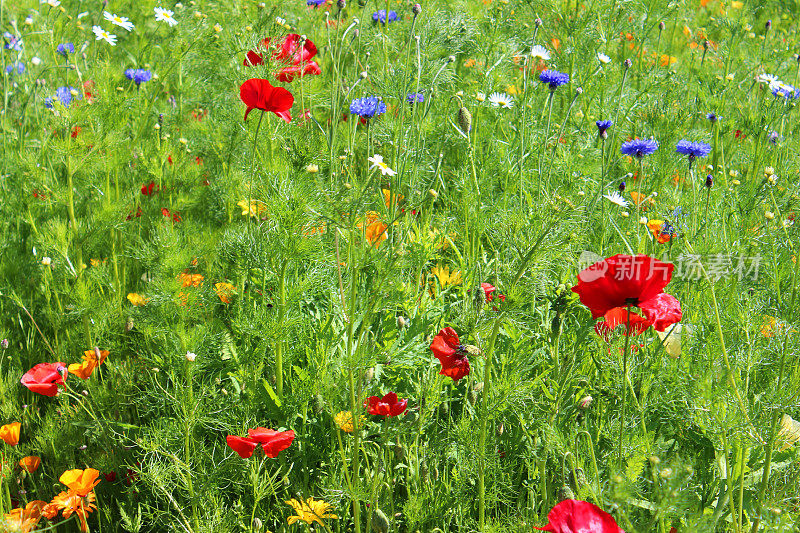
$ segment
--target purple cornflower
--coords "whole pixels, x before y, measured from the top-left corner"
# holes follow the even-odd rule
[[[774,144],[774,145],[778,143],[780,136],[777,131],[772,131],[769,135],[768,139],[770,143]]]
[[[384,9],[378,11],[372,14],[372,18],[374,22],[379,22],[382,24],[387,24],[387,11]],[[390,23],[396,21],[398,17],[396,11],[390,10],[388,13],[388,22]]]
[[[65,57],[69,54],[74,53],[75,49],[73,43],[69,42],[65,43],[57,45],[57,52],[61,55]]]
[[[55,97],[61,102],[64,107],[69,107],[73,100],[78,100],[82,98],[81,93],[71,86],[61,86],[56,89]],[[48,109],[53,107],[53,97],[45,98],[45,105]]]
[[[796,99],[800,95],[800,91],[795,87],[791,85],[780,82],[770,85],[772,94],[777,97],[782,97],[786,99]]]
[[[676,151],[677,153],[689,156],[689,160],[692,161],[698,157],[705,157],[711,152],[711,146],[708,144],[700,142],[692,142],[685,140],[680,140],[676,146]]]
[[[24,63],[20,62],[15,63],[17,64],[11,64],[6,66],[5,72],[9,75],[13,74],[15,70],[20,75],[24,73],[26,69]]]
[[[657,141],[653,139],[640,139],[636,138],[622,144],[620,150],[622,154],[641,159],[645,155],[650,155],[658,149],[659,145]]]
[[[542,83],[546,83],[549,84],[550,90],[553,91],[560,86],[567,84],[569,81],[569,74],[564,73],[553,70],[545,70],[540,74],[539,79]]]
[[[596,121],[596,125],[598,129],[598,133],[603,139],[607,139],[607,130],[613,125],[613,121],[609,120],[599,120],[601,121]]]
[[[720,116],[719,118],[715,113],[711,112],[706,115],[707,118],[712,124],[719,120]]]
[[[320,5],[324,4],[326,0],[307,0],[307,6],[319,7]]]
[[[125,76],[130,80],[134,81],[137,85],[137,86],[144,82],[148,81],[152,78],[152,74],[149,70],[141,69],[126,69],[125,72]]]
[[[4,45],[4,49],[10,50],[21,51],[23,42],[21,37],[14,36],[14,35],[7,31],[3,33],[3,38],[7,41]]]
[[[407,101],[412,104],[416,103],[420,103],[424,102],[424,97],[422,93],[409,93],[407,96]]]
[[[354,99],[350,105],[350,113],[357,115],[365,119],[369,119],[386,112],[386,104],[378,97],[365,97]]]

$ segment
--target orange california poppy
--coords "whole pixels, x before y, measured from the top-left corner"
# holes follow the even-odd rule
[[[656,239],[658,243],[663,244],[668,242],[672,239],[673,234],[668,231],[663,231],[664,225],[664,220],[652,219],[647,222],[647,226],[652,234]]]
[[[141,295],[137,293],[128,293],[127,298],[133,306],[144,306],[148,301],[148,299]]]
[[[219,298],[223,303],[227,304],[231,304],[231,299],[235,293],[236,288],[233,284],[225,282],[219,282],[214,285],[214,289]]]
[[[18,444],[20,436],[21,422],[13,422],[8,424],[1,426],[0,429],[0,437],[7,445],[11,446],[15,446]]]
[[[662,67],[667,67],[676,62],[677,62],[677,58],[669,55],[663,54],[662,56],[661,54],[659,61],[659,65]]]
[[[24,470],[29,473],[33,473],[40,467],[41,461],[40,457],[34,456],[27,456],[22,459],[19,462],[20,467]]]
[[[554,36],[551,40],[551,44],[553,48],[555,51],[559,51],[560,47],[560,43],[561,44],[559,39],[555,37]]]
[[[88,532],[88,527],[86,519],[88,514],[97,508],[94,504],[96,500],[94,492],[89,492],[85,498],[80,496],[77,492],[71,490],[68,492],[62,492],[58,495],[48,504],[42,510],[42,514],[49,519],[54,518],[61,509],[63,518],[67,519],[74,513],[77,515],[80,522],[80,530],[83,532]]]
[[[10,531],[20,531],[23,533],[28,533],[34,530],[42,515],[42,509],[48,504],[40,500],[35,500],[29,502],[24,509],[20,508],[13,509],[9,513],[5,514],[6,525],[11,527]]]
[[[635,204],[640,207],[641,210],[645,211],[649,207],[655,205],[655,200],[651,197],[649,197],[641,193],[635,191],[631,191],[630,195]]]
[[[84,497],[91,492],[94,487],[101,481],[98,479],[99,473],[97,469],[89,468],[84,470],[76,469],[65,471],[59,479],[60,482],[67,486],[79,496]]]
[[[83,357],[83,361],[80,363],[70,364],[68,367],[68,371],[72,374],[84,380],[88,379],[97,367],[104,362],[109,353],[108,351],[96,349],[94,350],[85,350]]]
[[[185,288],[190,286],[197,287],[201,285],[204,280],[204,276],[200,274],[192,274],[187,272],[183,272],[179,274],[178,278],[181,282],[181,286]]]

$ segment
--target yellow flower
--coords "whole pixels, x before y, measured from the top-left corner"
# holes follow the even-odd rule
[[[309,525],[316,522],[323,526],[325,525],[322,519],[338,519],[337,515],[328,513],[332,509],[332,505],[321,500],[315,500],[310,497],[303,502],[293,499],[286,502],[292,507],[297,515],[288,517],[287,521],[289,525],[299,521],[302,521]]]
[[[251,200],[248,208],[248,199],[243,199],[236,204],[241,207],[243,216],[250,216],[258,218],[266,214],[267,208],[265,204],[257,200]]]
[[[341,411],[334,416],[334,420],[339,429],[350,434],[353,430],[353,417],[351,411]],[[365,421],[365,417],[362,415],[359,419],[360,423]]]
[[[127,298],[133,306],[144,306],[148,301],[148,299],[137,293],[128,293]]]
[[[236,287],[233,284],[225,282],[219,282],[214,285],[214,289],[216,293],[222,302],[226,304],[231,304],[231,297],[234,295]]]
[[[800,424],[788,415],[784,414],[781,420],[781,427],[777,437],[777,440],[780,445],[780,451],[784,451],[800,440]]]
[[[457,285],[462,283],[463,281],[460,271],[454,271],[451,273],[448,266],[437,265],[431,269],[431,273],[436,276],[439,281],[440,287],[444,288],[450,285]]]

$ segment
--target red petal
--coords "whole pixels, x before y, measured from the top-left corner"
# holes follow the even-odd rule
[[[63,386],[66,378],[66,365],[61,361],[56,363],[41,363],[34,366],[22,376],[20,382],[31,391],[50,397],[56,396],[59,384]],[[64,369],[63,375],[58,369]]]
[[[626,533],[617,524],[611,515],[607,513],[592,503],[576,500],[564,500],[555,506],[548,514],[548,524],[543,527],[533,527],[536,529],[553,533]]]
[[[287,111],[275,112],[276,115],[282,119],[287,123],[291,123],[291,113],[289,110],[285,110]]]
[[[465,358],[450,357],[452,358],[440,358],[441,366],[439,374],[451,377],[455,382],[468,375],[470,371],[469,359]]]
[[[257,444],[256,442],[250,439],[231,435],[226,437],[226,441],[229,447],[233,449],[241,458],[249,458],[252,456]]]
[[[263,64],[263,56],[260,54],[252,50],[247,52],[246,57],[243,63],[244,66],[254,66]]]
[[[292,430],[281,432],[266,428],[259,427],[257,428],[248,430],[248,436],[255,442],[261,444],[266,455],[271,458],[277,458],[279,452],[288,448],[295,438],[295,434]]]
[[[611,333],[619,326],[628,326],[627,308],[619,307],[611,310],[606,313],[603,320],[595,324],[595,332],[607,342],[609,342]],[[630,324],[627,330],[624,334],[637,336],[642,334],[653,322],[631,311],[630,316]]]
[[[679,301],[674,297],[665,293],[661,293],[648,300],[639,304],[639,306],[647,319],[653,323],[654,328],[658,331],[663,332],[670,326],[678,322],[682,319],[682,312]]]
[[[455,352],[455,348],[460,344],[458,336],[454,329],[450,327],[448,327],[441,330],[434,339],[430,347],[434,354],[437,358],[446,357],[451,357]]]

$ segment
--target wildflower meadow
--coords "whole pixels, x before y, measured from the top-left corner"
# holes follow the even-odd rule
[[[0,532],[371,533],[523,532],[580,533],[800,532],[800,241],[795,218],[800,206],[800,4],[793,0],[295,0],[0,0],[2,98],[0,112]]]

